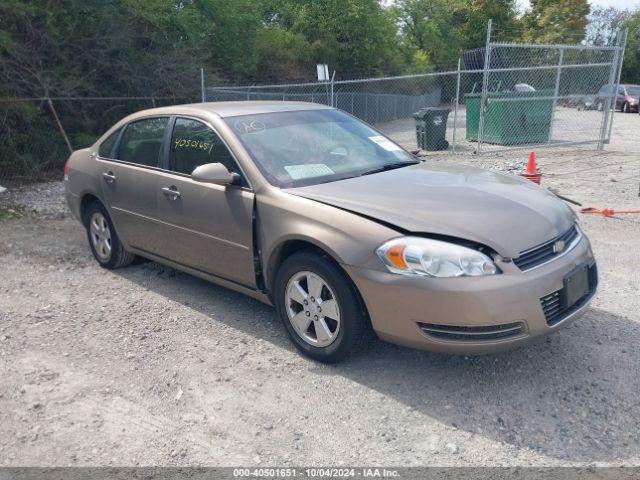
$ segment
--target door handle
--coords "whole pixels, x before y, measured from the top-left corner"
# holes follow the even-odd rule
[[[110,171],[106,172],[104,172],[103,171],[102,176],[106,183],[112,183],[116,180],[116,176]]]
[[[175,186],[171,186],[173,187],[164,187],[161,189],[164,195],[168,196],[171,200],[175,200],[181,196],[180,192],[179,192]]]

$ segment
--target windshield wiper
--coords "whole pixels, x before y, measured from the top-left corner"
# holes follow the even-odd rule
[[[420,163],[418,160],[413,162],[399,162],[388,164],[376,169],[371,170],[361,174],[361,176],[373,174],[382,172],[390,170],[404,167],[410,165],[414,165]]]

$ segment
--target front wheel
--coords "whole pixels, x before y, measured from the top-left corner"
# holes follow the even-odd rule
[[[628,111],[628,105],[625,101],[625,104],[624,102],[621,108],[621,112],[624,113],[628,113],[629,109]]]
[[[308,252],[298,252],[286,259],[278,271],[276,278],[275,293],[276,308],[292,341],[301,352],[314,359],[326,363],[336,363],[352,353],[361,345],[367,325],[366,312],[358,293],[350,280],[329,257]]]
[[[85,226],[90,247],[94,257],[103,268],[112,269],[123,267],[132,263],[135,258],[135,255],[126,251],[122,245],[107,211],[101,204],[94,202],[88,208],[85,214]]]

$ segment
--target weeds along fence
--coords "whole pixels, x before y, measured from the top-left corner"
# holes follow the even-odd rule
[[[0,99],[0,185],[6,185],[15,182],[30,182],[58,178],[62,178],[64,164],[71,151],[91,145],[109,128],[120,119],[127,115],[145,108],[179,103],[180,99],[168,97],[54,97],[40,98]]]

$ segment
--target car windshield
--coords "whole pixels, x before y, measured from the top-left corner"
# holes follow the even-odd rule
[[[262,173],[272,185],[282,188],[297,187],[330,182],[419,163],[413,156],[369,126],[342,112],[331,109],[269,113],[231,117],[224,119],[241,141]]]
[[[626,88],[628,95],[633,96],[640,96],[640,86],[634,86],[627,86]]]

